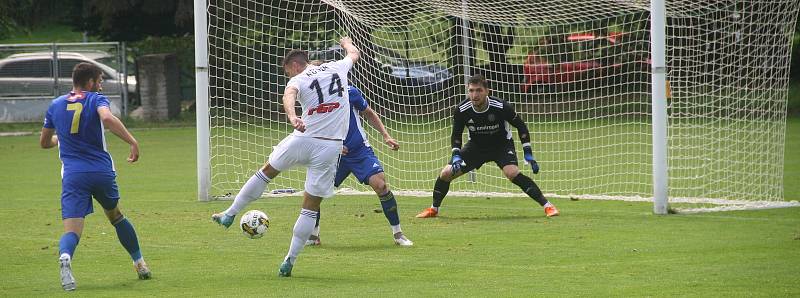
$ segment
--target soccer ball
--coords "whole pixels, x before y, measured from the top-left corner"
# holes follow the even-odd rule
[[[261,238],[268,230],[270,222],[268,216],[264,212],[257,210],[250,210],[243,215],[240,220],[240,227],[244,235],[250,239],[254,239]]]

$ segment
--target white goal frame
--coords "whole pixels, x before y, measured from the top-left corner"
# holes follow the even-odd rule
[[[652,161],[652,191],[653,213],[661,215],[669,213],[669,172],[668,165],[669,143],[668,129],[667,100],[669,89],[667,78],[666,39],[667,25],[665,0],[650,0],[650,19],[651,81],[652,85],[651,89]],[[198,186],[197,198],[201,201],[207,201],[212,200],[211,189],[211,151],[209,113],[209,71],[208,0],[194,0],[196,98],[197,142],[197,176]],[[469,66],[464,64],[465,80],[468,76]],[[461,0],[465,9],[468,0]],[[787,205],[800,205],[795,202]],[[465,48],[463,53],[470,53]],[[462,30],[468,30],[465,26]]]

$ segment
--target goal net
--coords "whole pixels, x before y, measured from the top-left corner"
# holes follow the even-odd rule
[[[266,159],[275,144],[292,131],[282,111],[281,97],[287,80],[280,65],[282,57],[293,47],[308,50],[312,59],[326,60],[342,59],[343,50],[336,44],[340,36],[349,35],[362,52],[362,58],[350,73],[350,82],[362,90],[371,107],[380,114],[390,134],[401,143],[400,151],[390,151],[377,131],[364,125],[392,189],[409,194],[430,194],[437,175],[450,158],[451,109],[466,96],[465,78],[477,73],[488,77],[492,95],[511,102],[530,128],[534,153],[542,169],[537,176],[521,163],[522,172],[534,178],[547,196],[648,201],[653,196],[650,16],[649,1],[623,0],[519,1],[393,1],[344,0],[302,1],[208,0],[208,85],[211,197],[231,197]],[[800,6],[796,0],[748,1],[666,1],[666,31],[669,199],[671,206],[686,210],[735,206],[760,207],[790,205],[783,197],[784,140],[791,38]],[[492,162],[452,183],[453,194],[518,196],[523,195]],[[286,171],[270,185],[270,189],[303,189],[304,169]],[[358,192],[372,191],[350,177],[341,188]],[[515,130],[516,155],[522,156]]]

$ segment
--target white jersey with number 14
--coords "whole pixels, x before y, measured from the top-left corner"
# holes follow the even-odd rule
[[[298,90],[297,99],[300,103],[303,111],[300,116],[306,127],[305,132],[294,130],[293,135],[303,137],[315,137],[344,140],[347,134],[350,114],[350,110],[347,87],[348,85],[347,76],[354,63],[347,57],[341,60],[327,63],[317,66],[310,65],[301,73],[291,78],[287,84],[287,88],[293,87]]]

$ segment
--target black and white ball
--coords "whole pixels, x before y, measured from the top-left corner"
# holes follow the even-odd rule
[[[240,220],[240,227],[242,231],[245,236],[251,239],[255,239],[260,238],[268,231],[270,222],[268,216],[264,212],[257,210],[250,210],[243,215]]]

